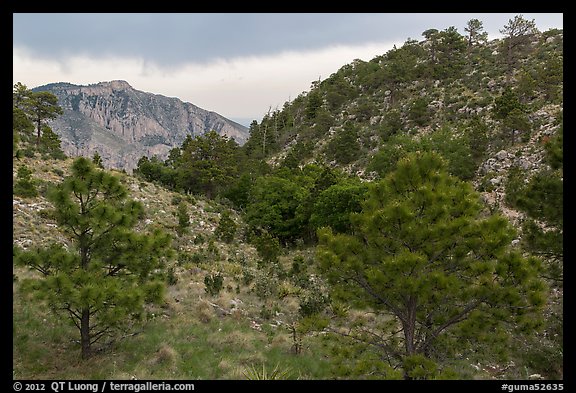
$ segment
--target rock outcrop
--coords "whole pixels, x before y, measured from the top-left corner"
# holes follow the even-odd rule
[[[74,85],[69,83],[57,83],[36,87],[33,91],[49,91],[58,97],[60,106],[64,109],[64,114],[50,124],[53,129],[61,138],[63,151],[70,156],[82,155],[91,157],[97,151],[103,159],[104,166],[109,168],[123,169],[130,173],[136,167],[138,160],[143,156],[157,156],[162,159],[166,158],[170,149],[181,145],[187,135],[201,135],[208,131],[213,130],[234,140],[240,144],[244,143],[249,135],[246,127],[225,118],[217,113],[208,111],[178,99],[140,91],[133,88],[126,82],[118,80],[85,86]]]

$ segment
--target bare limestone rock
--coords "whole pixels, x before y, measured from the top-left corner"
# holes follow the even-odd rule
[[[136,90],[125,81],[120,80],[83,86],[66,83],[55,83],[35,88],[34,91],[49,91],[58,97],[59,103],[65,113],[50,124],[61,139],[64,152],[71,157],[80,155],[91,157],[95,152],[99,153],[106,168],[123,169],[130,173],[136,167],[138,160],[143,156],[157,156],[161,159],[166,159],[170,150],[181,145],[187,135],[195,136],[213,130],[234,140],[240,144],[244,143],[248,136],[248,129],[216,113],[202,109],[190,103],[183,102],[178,99]]]

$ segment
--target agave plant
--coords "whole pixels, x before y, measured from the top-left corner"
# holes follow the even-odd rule
[[[288,368],[281,370],[278,363],[271,372],[267,371],[263,362],[261,370],[255,366],[252,366],[248,369],[243,372],[244,376],[249,380],[284,380],[289,379],[292,375],[292,369]]]

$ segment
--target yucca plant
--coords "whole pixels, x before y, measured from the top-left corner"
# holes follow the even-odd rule
[[[292,378],[292,370],[289,368],[281,369],[277,363],[272,371],[268,371],[263,362],[261,370],[255,366],[252,366],[248,369],[243,372],[244,376],[249,380],[286,380]]]

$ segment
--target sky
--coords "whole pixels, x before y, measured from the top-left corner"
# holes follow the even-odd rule
[[[499,31],[517,14],[534,21],[540,31],[556,28],[563,29],[563,13],[519,13],[226,13],[13,13],[13,83],[20,82],[30,88],[57,82],[85,85],[114,80],[125,80],[135,89],[180,99],[248,126],[252,120],[260,121],[268,110],[281,109],[284,104],[310,89],[311,82],[326,79],[340,68],[356,59],[367,61],[384,54],[395,45],[399,47],[408,39],[423,40],[422,32],[431,28],[443,30],[454,25],[463,36],[467,21],[475,18],[481,21],[490,39],[501,38]]]

